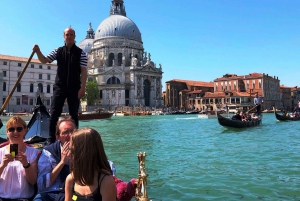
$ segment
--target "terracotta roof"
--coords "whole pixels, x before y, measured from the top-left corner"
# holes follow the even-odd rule
[[[6,55],[4,55],[0,54],[0,59],[3,60],[18,61],[23,62],[27,62],[29,58],[21,57]],[[37,59],[32,58],[31,61],[31,63],[38,63],[43,64]],[[56,63],[47,63],[48,66],[48,64],[51,65],[56,65]]]
[[[166,83],[175,82],[180,82],[188,84],[186,85],[195,86],[200,86],[213,87],[214,85],[214,83],[212,82],[205,82],[199,81],[185,80],[177,79],[173,79],[171,80],[166,82]]]
[[[206,92],[204,96],[204,98],[221,98],[228,97],[225,94],[225,92],[213,92],[215,93],[210,92]],[[247,92],[242,92],[232,91],[228,91],[228,93],[232,93],[232,95],[230,96],[237,97],[250,97],[250,94]],[[252,94],[252,97],[256,96]],[[261,95],[260,93],[259,95]]]
[[[202,92],[202,90],[194,90],[196,91],[191,91],[186,94],[198,94]]]
[[[290,87],[282,85],[280,85],[280,88],[295,89],[295,87]]]

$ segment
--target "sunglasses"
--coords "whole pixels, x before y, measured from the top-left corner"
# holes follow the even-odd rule
[[[23,127],[15,127],[17,128],[13,127],[11,127],[7,129],[9,130],[7,131],[11,132],[15,132],[15,130],[18,132],[22,132],[23,131]]]

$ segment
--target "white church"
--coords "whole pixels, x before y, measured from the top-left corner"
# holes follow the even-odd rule
[[[123,0],[112,0],[109,17],[101,22],[96,31],[94,31],[90,22],[87,32],[86,38],[77,45],[88,54],[89,61],[88,72],[89,80],[94,80],[97,82],[100,95],[100,98],[97,104],[104,106],[114,107],[127,106],[148,106],[153,107],[162,105],[161,96],[162,98],[162,68],[160,63],[158,67],[151,59],[151,54],[144,51],[142,39],[140,30],[134,22],[127,17]]]

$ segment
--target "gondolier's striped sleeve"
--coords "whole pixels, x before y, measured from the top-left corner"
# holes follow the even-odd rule
[[[87,57],[86,53],[82,50],[80,61],[80,66],[83,67],[87,68]]]
[[[59,49],[56,49],[54,50],[49,54],[45,57],[51,62],[48,63],[50,63],[57,59],[57,50]]]

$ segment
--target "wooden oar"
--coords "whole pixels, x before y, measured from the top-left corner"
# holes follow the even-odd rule
[[[256,108],[258,105],[255,106],[247,111],[245,112],[247,113],[252,110]]]
[[[18,78],[18,79],[15,84],[14,86],[5,100],[5,101],[2,106],[0,110],[0,115],[2,114],[11,97],[20,81],[28,66],[35,52],[33,51],[30,56],[27,62]]]

